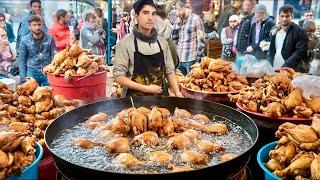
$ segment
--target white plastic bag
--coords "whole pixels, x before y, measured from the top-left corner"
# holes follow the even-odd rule
[[[306,98],[309,98],[311,94],[318,96],[320,96],[320,77],[311,75],[305,75],[297,77],[292,81],[292,86],[294,87],[298,87],[302,88],[303,92],[303,96]]]
[[[243,56],[242,59],[242,63],[240,69],[240,75],[246,76],[248,74],[248,70],[250,66],[253,66],[251,65],[257,62],[257,61],[256,57],[252,55],[247,54]]]
[[[274,69],[270,63],[266,60],[259,60],[259,61],[252,55],[245,55],[243,58],[243,63],[240,69],[240,75],[242,75],[246,77],[255,78],[259,78],[265,75],[271,75],[275,74]]]
[[[310,67],[309,74],[320,76],[320,60],[316,59],[315,59],[310,63]]]

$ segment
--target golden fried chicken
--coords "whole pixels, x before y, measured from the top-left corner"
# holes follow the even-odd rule
[[[78,42],[76,42],[72,44],[68,51],[69,52],[69,56],[75,58],[79,56],[83,51]]]
[[[319,137],[320,135],[320,114],[315,114],[312,118],[312,122],[311,126],[317,133]]]
[[[105,148],[107,152],[112,153],[122,153],[129,152],[130,150],[129,144],[129,140],[127,138],[121,137],[119,138],[117,138],[109,141],[105,144]]]
[[[31,95],[34,91],[39,85],[35,79],[31,77],[26,77],[26,82],[18,86],[16,92],[18,93],[16,94],[23,95],[27,95],[25,96]]]
[[[307,173],[309,172],[305,171],[310,169],[310,166],[315,157],[314,156],[313,152],[307,152],[301,151],[300,153],[296,155],[289,166],[282,170],[273,172],[278,176],[281,177],[285,177],[289,175],[297,176],[300,175],[304,177],[305,177],[309,174]]]
[[[168,168],[169,172],[173,173],[178,172],[184,172],[194,170],[193,168],[186,166],[179,166],[169,165]]]
[[[208,67],[209,71],[219,72],[224,70],[226,68],[224,67],[229,67],[230,63],[230,62],[222,60],[217,59],[212,61],[211,61]]]
[[[54,102],[53,101],[51,98],[43,98],[45,99],[35,102],[36,113],[46,112],[49,111],[49,110],[53,105]]]
[[[203,114],[196,114],[198,115],[194,115],[193,118],[195,120],[205,123],[209,123],[210,121],[210,119],[208,118],[209,117]]]
[[[320,97],[318,96],[311,95],[311,99],[306,102],[307,107],[311,109],[313,109],[311,110],[315,113],[320,113]]]
[[[203,69],[207,69],[209,65],[211,62],[212,61],[213,61],[211,58],[207,57],[203,57],[200,63],[200,67]]]
[[[313,112],[312,110],[306,107],[298,106],[296,106],[293,111],[295,115],[295,116],[305,118],[310,118],[312,116]]]
[[[290,110],[294,109],[297,106],[302,106],[303,102],[302,89],[298,88],[294,88],[296,89],[293,89],[290,93],[285,99],[284,104],[287,109]]]
[[[273,102],[267,105],[269,106],[266,107],[260,106],[260,110],[264,113],[263,114],[274,117],[281,117],[284,112],[285,114],[286,110],[286,109],[284,105],[278,102]]]
[[[160,165],[169,164],[173,158],[174,157],[170,154],[164,151],[157,151],[153,152],[147,155],[146,158],[147,159],[150,161],[155,162],[155,163]]]
[[[288,163],[294,158],[297,153],[296,150],[296,146],[292,143],[288,143],[286,144],[281,146],[274,150],[272,150],[269,152],[269,156],[272,160],[273,159],[278,162],[283,164]]]
[[[210,72],[207,78],[208,78],[208,80],[212,81],[215,82],[213,81],[223,80],[224,78],[224,77],[223,73],[219,73],[215,72],[211,71],[213,72]]]
[[[142,144],[152,146],[156,146],[160,144],[160,139],[159,141],[158,134],[156,132],[152,131],[148,131],[146,132],[145,132],[139,135],[134,137],[131,142],[131,144],[137,145],[141,145]]]
[[[62,62],[63,64],[63,62],[69,55],[69,53],[67,49],[63,49],[62,51],[57,52],[54,56],[53,60],[52,61],[53,66],[59,66]]]
[[[191,69],[191,70],[188,74],[189,77],[197,79],[202,79],[206,77],[206,75],[204,71],[204,70],[199,67],[195,68]]]
[[[243,84],[237,81],[231,81],[229,84],[229,90],[232,92],[238,91],[245,87]]]
[[[237,82],[238,80],[241,84],[248,85],[249,84],[247,80],[244,76],[238,75],[236,76]]]
[[[97,146],[101,146],[102,145],[101,143],[93,142],[93,141],[86,138],[78,137],[80,138],[76,138],[73,143],[74,146],[77,146],[81,148],[88,149],[93,148]]]
[[[182,118],[188,118],[188,119],[192,118],[192,114],[186,110],[184,109],[180,109],[176,107],[174,112],[174,116],[176,116]]]
[[[16,151],[16,153],[15,151],[13,155],[14,157],[14,164],[19,166],[23,169],[28,166],[33,162],[35,158],[34,154],[26,154],[21,151]]]
[[[199,149],[203,152],[207,154],[214,153],[220,153],[224,151],[225,151],[225,147],[221,145],[217,144],[214,143],[208,140],[195,140],[195,143]]]
[[[228,131],[227,125],[223,123],[216,123],[205,127],[204,130],[205,133],[210,134],[223,135],[227,133]]]
[[[140,107],[138,108],[137,109],[137,110],[146,116],[148,116],[151,110],[145,107]]]
[[[4,169],[4,168],[8,167],[9,163],[9,159],[6,153],[1,150],[0,151],[0,169]]]
[[[127,168],[133,168],[142,164],[142,162],[138,160],[135,156],[130,153],[123,153],[119,154],[119,155],[115,157],[114,162],[126,167]]]
[[[4,151],[5,152],[9,152],[15,149],[19,146],[21,142],[24,138],[25,133],[15,132],[10,132],[2,131],[4,132],[0,132],[0,150]]]
[[[160,135],[163,136],[170,136],[174,133],[174,129],[175,129],[173,121],[171,119],[167,119],[166,123],[165,124],[162,128],[160,132]]]
[[[156,131],[160,129],[164,124],[165,123],[162,117],[162,114],[158,107],[153,107],[151,110],[151,111],[148,116],[148,129],[152,131]]]
[[[9,126],[10,129],[15,131],[18,132],[22,132],[20,133],[26,132],[30,129],[31,125],[30,123],[24,122],[11,122]]]
[[[320,179],[320,159],[319,155],[315,155],[315,157],[310,166],[311,175],[311,179],[313,180],[317,180]]]
[[[208,161],[208,157],[202,154],[192,150],[188,150],[184,151],[184,152],[180,154],[180,159],[181,157],[182,162],[184,162],[197,165],[204,164],[206,164]]]
[[[184,149],[190,146],[191,144],[190,138],[183,134],[178,134],[168,139],[167,144],[168,147],[172,149]]]
[[[31,97],[30,95],[31,100],[35,102],[41,100],[41,99],[51,97],[51,94],[52,88],[51,88],[47,86],[43,87],[37,87],[33,93]]]
[[[34,136],[28,136],[24,138],[21,142],[21,148],[24,153],[28,155],[31,154],[29,155],[33,155],[36,151],[35,147],[36,145],[36,137]]]
[[[85,121],[85,123],[92,122],[104,122],[108,119],[108,115],[104,113],[100,112],[101,113],[98,113],[90,117],[89,117],[87,121]]]
[[[114,133],[118,134],[122,134],[127,135],[130,131],[130,124],[126,122],[126,117],[118,115],[113,121],[114,122],[110,125],[109,126],[109,130],[110,130]]]
[[[84,68],[89,66],[93,61],[91,58],[89,58],[86,52],[82,52],[78,57],[78,60],[76,66],[77,67],[79,68],[80,67]]]
[[[36,109],[35,106],[36,105],[32,105],[29,107],[22,107],[19,109],[22,113],[29,114],[35,114]]]
[[[289,89],[287,88],[291,85],[291,81],[288,77],[288,76],[281,74],[276,74],[276,75],[271,77],[271,83],[284,89]]]
[[[235,153],[227,153],[223,154],[220,158],[220,161],[223,162],[225,162],[235,158],[239,156],[239,154]]]
[[[137,110],[135,110],[130,113],[131,127],[132,130],[135,136],[147,131],[148,129],[148,118],[144,114]]]
[[[20,121],[26,122],[33,123],[36,121],[36,117],[32,114],[26,114],[18,112],[17,114],[17,118],[18,117]]]
[[[185,130],[182,134],[186,136],[191,140],[198,139],[200,138],[200,133],[198,131],[191,129],[187,129],[189,130]]]
[[[162,117],[163,119],[167,119],[171,114],[169,110],[166,108],[159,108],[160,113],[161,111]]]
[[[18,101],[19,105],[21,105],[25,107],[28,107],[32,105],[32,103],[31,99],[27,96],[24,96],[22,95],[18,97]]]
[[[3,109],[7,111],[10,115],[11,116],[15,116],[19,109],[16,107],[9,104],[4,104],[3,107]]]
[[[265,166],[272,172],[273,172],[277,170],[279,171],[284,169],[285,167],[285,165],[284,164],[279,162],[274,159],[270,159],[266,164],[265,162]]]
[[[316,132],[310,126],[299,124],[301,125],[297,125],[293,128],[284,129],[285,133],[286,131],[288,135],[288,138],[292,141],[297,144],[306,143],[312,143],[318,140],[318,137]]]

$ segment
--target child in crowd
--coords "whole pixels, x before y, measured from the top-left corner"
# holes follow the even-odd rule
[[[0,29],[0,72],[6,72],[11,64],[14,59],[15,61],[16,56],[16,52],[15,52],[14,48],[11,47],[9,42],[8,39],[7,34],[5,29],[1,28]]]

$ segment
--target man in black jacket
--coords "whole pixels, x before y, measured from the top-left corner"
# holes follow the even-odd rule
[[[285,5],[280,8],[279,13],[279,26],[278,26],[271,30],[271,34],[272,34],[270,47],[269,52],[269,56],[270,62],[273,66],[275,68],[285,67],[289,67],[294,69],[299,72],[308,72],[308,62],[306,62],[307,49],[308,45],[308,38],[306,32],[296,24],[292,22],[293,16],[293,7],[289,5]]]

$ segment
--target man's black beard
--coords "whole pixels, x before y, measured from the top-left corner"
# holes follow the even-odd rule
[[[39,32],[33,31],[31,32],[36,35],[41,35],[42,33],[41,29]]]

